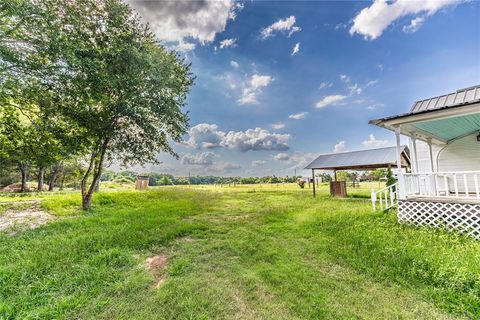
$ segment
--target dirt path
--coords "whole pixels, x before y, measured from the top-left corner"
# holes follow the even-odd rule
[[[23,230],[34,229],[54,219],[54,217],[43,210],[39,206],[40,201],[24,201],[5,204],[1,205],[9,207],[0,211],[0,231],[4,231],[10,234],[15,234]]]

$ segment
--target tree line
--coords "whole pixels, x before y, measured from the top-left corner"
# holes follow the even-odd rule
[[[170,51],[157,42],[149,27],[142,24],[129,5],[120,0],[18,0],[0,2],[0,174],[16,171],[21,175],[21,189],[26,190],[29,176],[34,174],[38,181],[38,189],[42,191],[45,181],[53,189],[59,177],[75,178],[81,188],[83,209],[89,209],[93,193],[100,180],[104,167],[114,161],[122,165],[155,163],[158,152],[164,152],[177,156],[170,143],[181,141],[188,128],[188,114],[183,111],[187,95],[194,81],[189,64],[174,51]]]

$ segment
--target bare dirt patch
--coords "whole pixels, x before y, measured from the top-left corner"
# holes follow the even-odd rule
[[[153,274],[155,278],[155,281],[151,288],[158,288],[165,282],[166,278],[166,268],[168,264],[168,260],[167,256],[163,255],[154,255],[156,256],[148,257],[145,262],[145,265],[148,271],[149,271]]]
[[[4,231],[10,234],[15,234],[20,231],[37,228],[45,224],[54,219],[54,217],[38,207],[38,202],[30,203],[27,208],[24,204],[13,204],[11,208],[7,209],[4,213],[0,214],[0,231]]]

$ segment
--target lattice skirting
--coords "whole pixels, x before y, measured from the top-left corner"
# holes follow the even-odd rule
[[[468,235],[480,240],[480,204],[454,203],[445,202],[405,201],[400,200],[398,204],[398,221],[401,223],[409,223],[418,226],[443,227],[448,230],[460,232]]]

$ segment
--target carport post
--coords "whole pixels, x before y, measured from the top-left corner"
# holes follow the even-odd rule
[[[312,182],[313,186],[313,197],[316,197],[316,193],[315,178],[314,169],[312,169],[312,173],[313,183]]]

